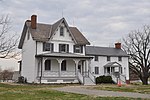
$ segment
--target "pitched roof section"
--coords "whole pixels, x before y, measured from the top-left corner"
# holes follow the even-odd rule
[[[71,32],[72,33],[74,37],[77,42],[77,44],[84,44],[82,45],[87,44],[89,45],[90,43],[89,42],[83,35],[76,27],[69,27]]]
[[[93,55],[106,56],[123,56],[128,57],[128,55],[121,49],[112,48],[108,47],[104,47],[90,46],[86,46],[86,54],[89,55]]]
[[[57,21],[57,22],[52,25],[52,30],[51,34],[52,32],[51,37],[52,35],[56,30],[60,24],[61,24],[64,19],[64,18],[61,19]]]
[[[89,42],[76,27],[69,27],[65,19],[66,18],[63,18],[61,19],[55,23],[51,25],[49,24],[47,24],[37,23],[37,27],[36,29],[32,29],[31,27],[31,23],[30,21],[26,21],[24,25],[24,26],[20,40],[18,48],[21,49],[22,49],[22,46],[28,29],[29,29],[29,33],[30,32],[33,39],[33,40],[40,41],[48,41],[52,36],[59,26],[63,21],[66,23],[66,27],[67,27],[70,33],[76,44],[84,45],[89,44],[90,44]]]

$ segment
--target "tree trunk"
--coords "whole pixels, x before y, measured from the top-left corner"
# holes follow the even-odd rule
[[[142,84],[144,85],[148,85],[148,77],[141,77]]]

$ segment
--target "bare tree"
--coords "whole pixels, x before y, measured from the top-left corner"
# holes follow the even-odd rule
[[[1,16],[0,19],[0,58],[9,58],[17,56],[17,53],[15,51],[17,45],[18,39],[16,36],[16,34],[10,34],[9,32],[11,28],[10,23],[11,25],[10,17],[9,19],[8,15],[6,16]]]
[[[3,70],[0,75],[1,79],[2,81],[3,79],[3,82],[10,80],[12,80],[13,75],[13,71],[9,70]]]
[[[148,79],[150,76],[150,26],[144,26],[143,30],[142,31],[136,30],[131,32],[128,36],[128,37],[123,39],[124,43],[123,45],[123,49],[129,54],[129,67],[134,73],[138,75],[138,76],[141,80],[144,85],[147,85],[148,83]]]

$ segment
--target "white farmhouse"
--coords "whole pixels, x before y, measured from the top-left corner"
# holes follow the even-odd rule
[[[22,49],[22,53],[21,70],[21,76],[25,77],[29,83],[33,83],[31,82],[38,83],[79,83],[79,82],[85,85],[94,85],[95,83],[95,76],[104,75],[110,75],[112,76],[114,81],[116,81],[117,77],[118,77],[123,81],[129,80],[128,55],[122,51],[121,48],[107,48],[87,46],[85,45],[90,45],[89,41],[88,41],[76,27],[69,27],[64,17],[53,24],[49,24],[37,23],[37,16],[32,14],[31,19],[32,20],[27,20],[24,25],[23,29],[18,48]]]

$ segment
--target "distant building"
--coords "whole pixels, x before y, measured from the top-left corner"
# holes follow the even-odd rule
[[[37,23],[37,16],[32,14],[31,19],[32,20],[27,20],[24,25],[23,29],[18,48],[23,50],[22,51],[22,55],[21,70],[21,76],[23,76],[28,79],[26,80],[31,83],[33,82],[36,83],[77,83],[79,82],[85,85],[94,85],[95,83],[95,76],[104,75],[110,75],[112,76],[114,81],[116,81],[118,76],[123,82],[129,81],[128,55],[124,52],[121,49],[121,45],[120,43],[116,43],[116,47],[114,48],[96,47],[91,46],[87,46],[85,45],[90,45],[89,41],[85,38],[81,32],[75,27],[70,27],[66,21],[65,18],[63,18],[52,24],[49,24]]]

